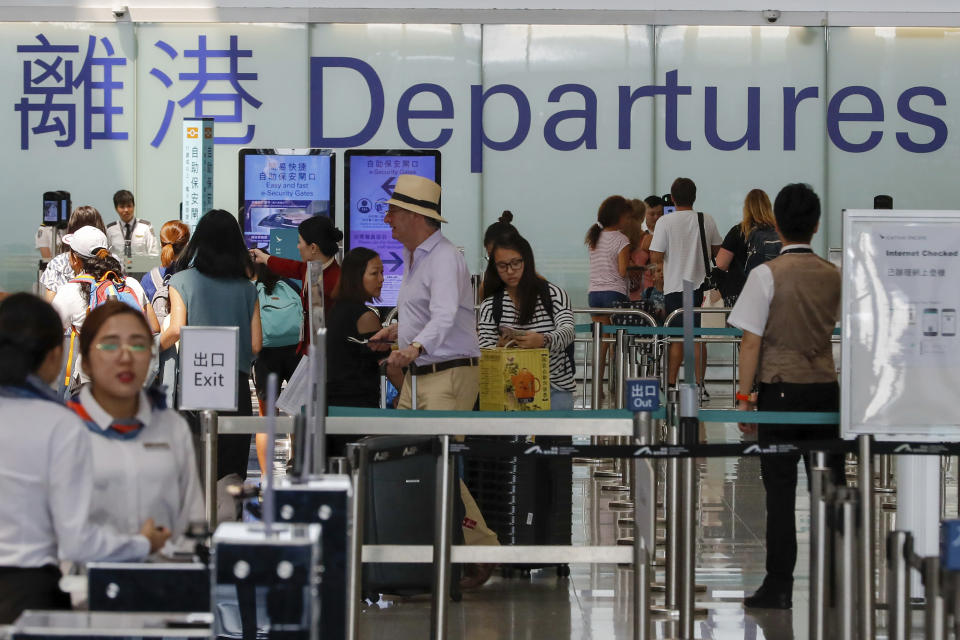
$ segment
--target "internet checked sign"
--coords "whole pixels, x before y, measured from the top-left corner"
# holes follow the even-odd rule
[[[660,386],[658,378],[626,379],[626,408],[632,412],[651,412],[660,409]]]

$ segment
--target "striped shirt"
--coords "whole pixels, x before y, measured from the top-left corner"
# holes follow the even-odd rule
[[[521,330],[550,335],[550,382],[551,386],[564,391],[574,391],[576,387],[573,368],[566,352],[568,346],[573,343],[575,336],[574,317],[566,291],[549,282],[548,288],[553,307],[553,321],[538,296],[532,320],[525,324],[519,324],[517,316],[517,311],[512,300],[505,289],[499,294],[502,298],[502,309],[500,324]],[[493,310],[494,297],[490,296],[484,299],[480,307],[479,319],[477,329],[480,348],[496,348],[499,336],[499,327],[494,323]]]

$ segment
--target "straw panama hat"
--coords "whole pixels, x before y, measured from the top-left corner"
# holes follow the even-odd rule
[[[449,222],[440,215],[440,208],[441,186],[434,181],[420,176],[408,174],[398,176],[393,194],[387,203],[417,214],[446,223]]]

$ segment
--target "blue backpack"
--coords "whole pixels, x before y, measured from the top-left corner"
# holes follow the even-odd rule
[[[263,342],[263,347],[277,347],[293,345],[300,342],[303,317],[302,305],[299,294],[283,280],[277,282],[271,294],[267,294],[265,286],[261,283],[257,284]]]

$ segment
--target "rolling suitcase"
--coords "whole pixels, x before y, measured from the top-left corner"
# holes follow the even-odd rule
[[[572,457],[517,456],[506,458],[467,457],[464,481],[476,500],[490,527],[503,545],[570,545],[572,536]],[[546,566],[556,566],[558,576],[569,576],[569,565],[538,565],[510,564],[503,568],[504,577],[510,577],[514,570],[528,571]],[[571,445],[570,437],[538,437],[535,442],[543,447]],[[490,437],[494,439],[510,442],[525,442],[523,437]]]
[[[436,475],[436,438],[428,436],[372,436],[360,440],[367,448],[370,457],[367,465],[365,505],[364,544],[381,545],[396,545],[400,544],[423,545],[433,543]],[[365,563],[363,569],[363,596],[375,603],[381,594],[407,596],[432,592],[433,570],[431,563]],[[463,505],[456,491],[453,501],[453,544],[462,544]],[[460,565],[451,565],[450,596],[455,602],[461,599],[459,584]],[[417,453],[375,462],[377,454],[402,447],[418,449]]]

